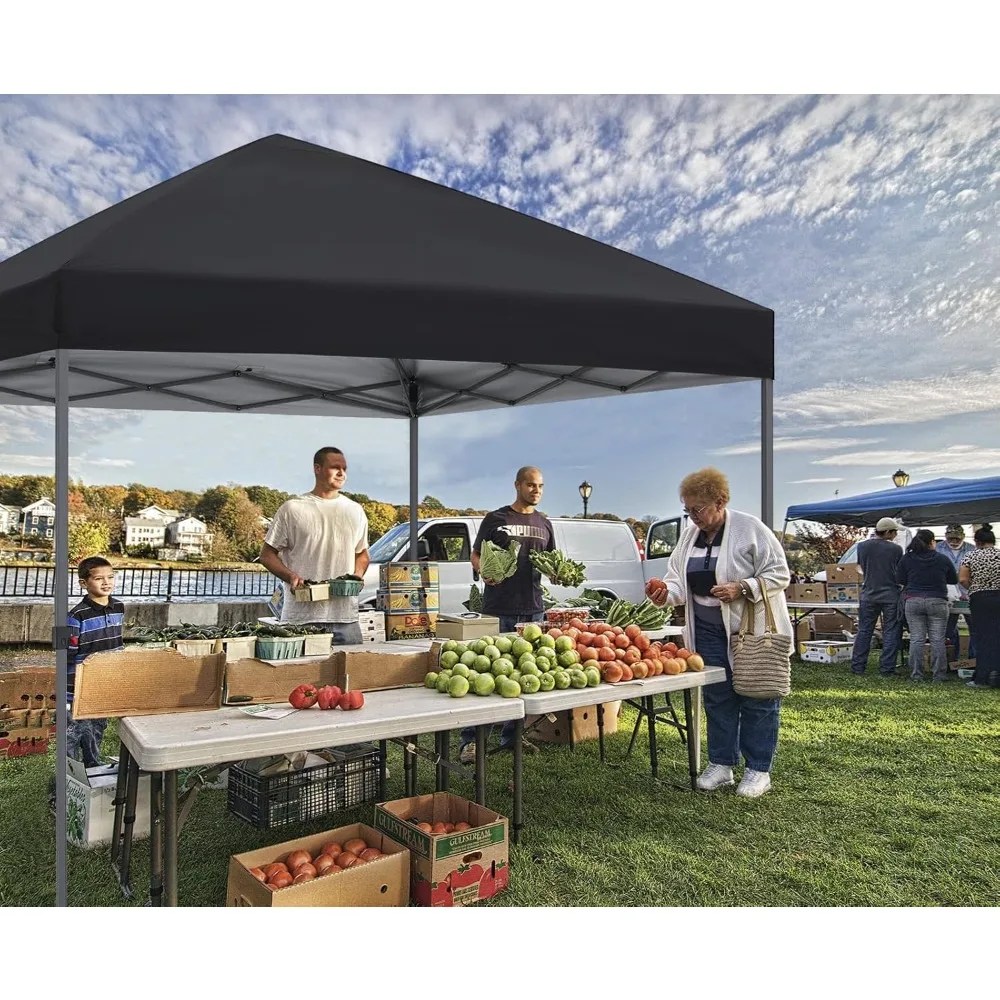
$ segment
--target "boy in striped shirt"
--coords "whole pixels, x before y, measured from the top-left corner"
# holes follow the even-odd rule
[[[78,577],[86,592],[84,599],[69,612],[67,623],[70,629],[69,652],[67,667],[67,699],[72,709],[76,668],[85,657],[97,652],[122,649],[124,645],[123,637],[124,605],[112,596],[115,579],[114,569],[109,561],[98,555],[81,560],[78,567]],[[75,758],[80,752],[85,767],[95,767],[99,765],[100,746],[108,719],[87,719],[75,720],[70,718],[67,731],[67,754]]]

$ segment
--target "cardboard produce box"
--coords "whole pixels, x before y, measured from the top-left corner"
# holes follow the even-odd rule
[[[825,564],[826,584],[860,584],[863,580],[863,575],[859,564]]]
[[[386,631],[389,641],[419,638],[434,638],[436,635],[438,612],[418,612],[391,614],[386,614]]]
[[[787,601],[791,603],[817,603],[821,604],[826,602],[826,589],[824,583],[799,583],[789,585],[785,592]]]
[[[804,642],[799,645],[799,656],[805,662],[830,663],[850,662],[854,643],[845,641],[841,642],[830,642],[816,641],[814,642]]]
[[[861,585],[857,583],[845,583],[843,584],[828,584],[826,588],[827,592],[827,603],[832,604],[844,602],[859,602],[860,596]]]
[[[0,672],[0,757],[16,757],[46,753],[50,742],[56,735],[55,668],[38,667]]]
[[[121,651],[100,652],[87,657],[77,666],[73,707],[73,718],[99,718],[214,710],[221,706],[227,655],[223,652],[200,656],[186,656],[173,649]]]
[[[845,630],[854,633],[856,626],[855,620],[842,612],[835,611],[828,613],[817,613],[810,616],[815,634],[840,634]]]
[[[410,850],[411,896],[414,903],[425,906],[463,906],[492,897],[506,888],[509,878],[508,820],[501,815],[451,793],[439,792],[377,804],[374,825],[395,842],[406,845]],[[433,824],[439,822],[468,822],[471,828],[462,832],[436,835],[423,832],[415,824],[415,820]]]
[[[468,615],[438,615],[436,637],[443,640],[469,641],[486,635],[495,636],[499,634],[499,618],[486,615],[476,615],[472,613]]]
[[[797,646],[799,643],[809,641],[812,637],[812,629],[809,617],[800,620],[796,625],[795,630],[795,640]]]
[[[114,803],[117,781],[117,762],[88,769],[74,758],[67,758],[67,840],[79,847],[88,848],[109,843],[112,839],[115,808]],[[137,838],[148,836],[150,827],[150,774],[140,774],[133,836]]]
[[[430,562],[398,562],[380,564],[379,585],[380,590],[439,589],[439,579],[438,564]]]
[[[604,736],[616,734],[617,728],[620,702],[609,702],[602,705],[574,709],[545,716],[525,715],[525,731],[528,739],[539,742],[573,745],[598,739],[597,710],[604,710]]]
[[[367,644],[336,647],[331,658],[335,665],[333,682],[345,690],[357,690],[366,691],[422,685],[429,668],[429,653],[427,649],[407,646],[401,643],[372,643]]]
[[[255,658],[249,658],[227,663],[225,667],[224,703],[229,704],[265,704],[286,702],[291,691],[301,684],[312,684],[318,687],[337,683],[337,662],[335,653],[321,659],[294,659],[282,661],[266,661]]]
[[[231,856],[225,905],[267,907],[290,906],[300,907],[313,906],[375,907],[406,906],[408,902],[410,875],[410,852],[404,847],[366,824],[353,824],[335,829]],[[291,851],[304,849],[314,856],[326,842],[335,841],[341,844],[353,838],[360,838],[383,852],[384,856],[338,873],[318,877],[310,881],[277,890],[270,889],[251,874],[249,869],[284,860]]]
[[[416,589],[401,589],[397,590],[378,590],[376,597],[376,607],[383,612],[396,613],[438,611],[440,606],[440,595],[437,589],[430,590]]]

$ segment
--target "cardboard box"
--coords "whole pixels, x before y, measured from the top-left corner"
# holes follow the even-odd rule
[[[439,589],[439,579],[438,564],[430,562],[399,562],[380,564],[379,590]]]
[[[438,612],[413,612],[413,613],[386,614],[386,631],[389,641],[395,640],[418,638],[434,638],[436,635]]]
[[[330,591],[330,586],[328,582],[324,582],[313,584],[305,585],[294,590],[293,593],[294,600],[301,602],[316,602],[329,600],[331,596]]]
[[[548,716],[525,715],[525,732],[530,741],[572,745],[598,739],[597,711],[598,705],[557,713],[554,720]],[[599,707],[604,713],[604,727],[605,737],[617,733],[617,726],[620,702],[609,702]],[[538,720],[537,726],[532,725]]]
[[[486,635],[495,636],[499,634],[499,618],[485,615],[476,615],[471,613],[467,615],[439,615],[437,622],[437,638],[446,640],[451,639],[458,641],[469,641]]]
[[[828,613],[815,613],[810,616],[813,629],[817,634],[835,634],[839,635],[845,630],[853,633],[856,628],[856,620],[841,612],[832,612]]]
[[[410,853],[406,848],[375,829],[363,824],[352,824],[321,833],[231,856],[226,897],[226,906],[276,907],[281,906],[360,906],[367,907],[406,906],[408,902],[410,875]],[[279,890],[271,890],[251,875],[249,869],[284,859],[293,850],[304,849],[314,855],[327,841],[341,842],[359,837],[383,851],[384,856],[368,863]]]
[[[253,658],[242,659],[225,665],[224,684],[224,704],[265,704],[286,702],[291,691],[300,684],[312,684],[318,686],[337,683],[337,662],[334,653],[323,659],[295,659],[271,662]]]
[[[804,642],[799,645],[799,656],[805,662],[831,663],[850,662],[854,643],[845,641],[841,642],[818,642]]]
[[[827,603],[832,604],[844,602],[859,602],[861,585],[857,583],[847,583],[843,584],[827,584]]]
[[[376,607],[383,612],[397,613],[438,611],[440,606],[440,598],[438,589],[429,590],[419,589],[399,589],[397,590],[378,590],[376,597]]]
[[[109,843],[113,837],[114,803],[117,781],[117,763],[88,768],[74,758],[67,758],[67,840],[77,846],[86,848]],[[137,838],[148,836],[150,827],[150,775],[140,774],[133,836]]]
[[[796,644],[804,642],[810,641],[812,637],[812,629],[809,617],[799,620],[796,626],[795,633],[795,638]]]
[[[828,586],[832,583],[837,584],[860,584],[863,580],[863,575],[859,564],[838,564],[826,564],[824,568],[826,575],[826,582]]]
[[[826,586],[822,583],[800,583],[789,585],[785,592],[787,601],[791,603],[817,603],[821,604],[826,602]]]
[[[335,665],[334,683],[343,689],[367,691],[421,685],[429,669],[429,652],[425,649],[407,646],[400,643],[372,643],[359,646],[343,646],[335,648],[331,658]]]
[[[96,653],[85,658],[77,667],[73,707],[74,718],[98,718],[213,710],[221,707],[226,660],[225,652],[201,656],[186,656],[173,649],[164,650],[116,651]]]
[[[509,878],[508,820],[501,815],[451,793],[440,792],[376,804],[374,825],[395,842],[406,845],[410,850],[411,898],[415,904],[427,906],[462,906],[490,898],[506,888]],[[434,835],[425,833],[414,825],[416,821],[430,822],[468,822],[472,829],[458,833]]]
[[[25,756],[46,753],[51,740],[55,740],[56,726],[55,668],[38,667],[0,672],[0,758]]]

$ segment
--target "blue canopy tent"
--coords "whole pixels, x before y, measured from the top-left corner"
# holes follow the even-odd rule
[[[882,516],[896,517],[909,525],[935,525],[951,523],[969,524],[1000,520],[1000,476],[975,479],[959,479],[941,478],[911,485],[816,503],[795,505],[788,508],[784,521],[805,520],[828,524],[839,524],[860,527],[873,527]]]

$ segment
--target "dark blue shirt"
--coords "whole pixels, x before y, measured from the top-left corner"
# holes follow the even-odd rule
[[[105,607],[92,601],[88,595],[69,612],[67,623],[70,629],[69,650],[67,665],[67,692],[69,700],[73,698],[76,667],[86,657],[95,652],[121,649],[124,645],[123,635],[124,605],[112,596]]]
[[[947,584],[957,584],[957,573],[951,560],[946,556],[933,550],[921,553],[907,552],[901,560],[896,572],[897,582],[904,588],[904,598],[929,597],[947,599]]]
[[[862,600],[877,602],[894,602],[898,600],[899,590],[896,578],[896,570],[903,556],[903,549],[893,542],[883,538],[876,537],[860,543],[857,550],[857,560],[863,572],[863,581],[861,595]]]

